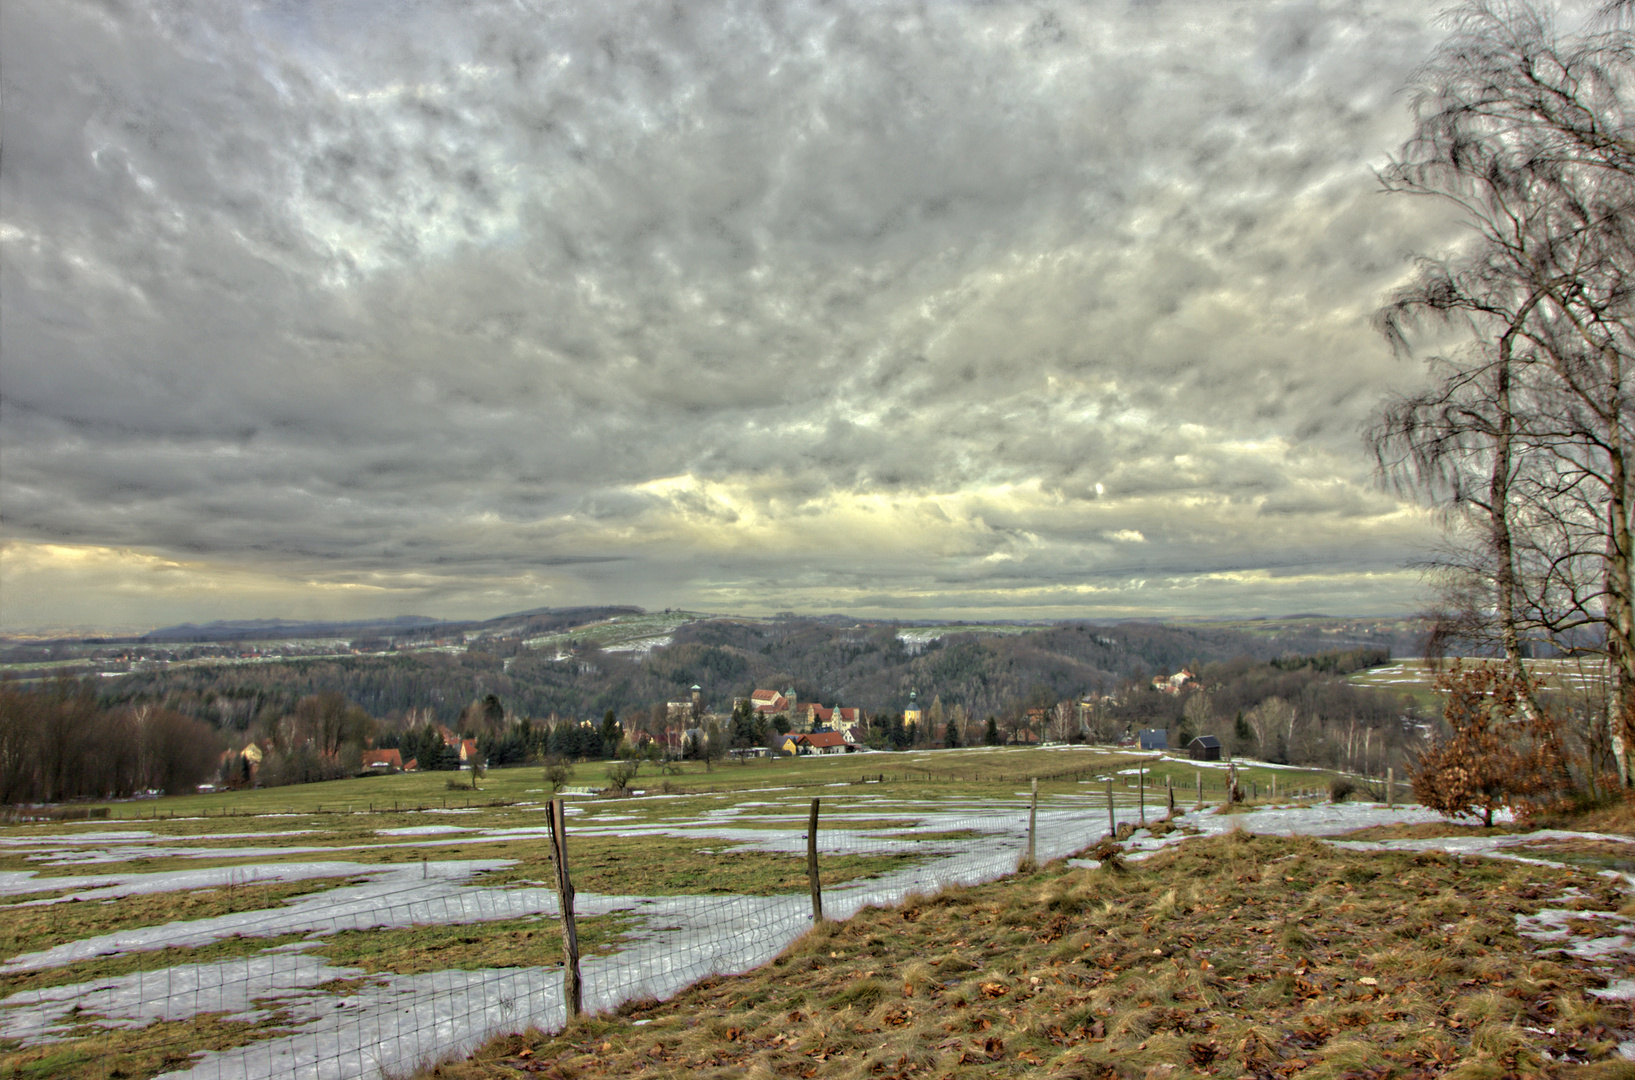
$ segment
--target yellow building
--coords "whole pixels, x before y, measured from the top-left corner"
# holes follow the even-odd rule
[[[903,720],[905,728],[916,725],[922,721],[922,712],[917,702],[917,695],[916,691],[911,690],[908,704],[904,711]]]

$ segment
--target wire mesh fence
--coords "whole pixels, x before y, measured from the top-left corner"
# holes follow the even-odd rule
[[[484,882],[505,860],[440,859],[441,849],[423,862],[377,867],[271,907],[140,927],[61,943],[13,958],[0,971],[15,988],[0,998],[0,1037],[14,1049],[0,1057],[0,1074],[39,1049],[110,1032],[107,1054],[149,1062],[144,1071],[209,1078],[357,1078],[396,1074],[470,1049],[493,1033],[564,1025],[573,1009],[565,988],[563,882],[556,880]],[[1132,789],[1109,782],[1045,800],[943,797],[920,811],[841,798],[772,810],[752,822],[576,826],[553,800],[570,880],[576,855],[608,836],[683,837],[723,860],[750,853],[782,871],[747,889],[739,879],[704,872],[682,889],[647,894],[580,888],[570,901],[581,956],[577,965],[584,1011],[602,1013],[634,999],[664,998],[705,977],[744,971],[769,961],[822,916],[843,921],[862,908],[1003,877],[1029,855],[1041,863],[1085,849],[1119,825],[1162,815],[1173,792]],[[66,903],[63,895],[30,904]],[[315,876],[334,864],[313,863]]]

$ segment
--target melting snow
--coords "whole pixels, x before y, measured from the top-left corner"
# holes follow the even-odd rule
[[[470,1049],[495,1029],[561,1025],[560,969],[534,968],[370,976],[343,997],[319,989],[332,980],[362,975],[311,954],[317,939],[245,957],[21,993],[0,999],[0,1035],[33,1044],[60,1036],[74,1005],[120,1027],[214,1011],[254,1018],[273,1003],[290,1011],[297,1031],[210,1055],[176,1076],[340,1080],[407,1068],[429,1057]],[[237,883],[343,876],[365,880],[297,898],[277,908],[121,931],[11,959],[0,971],[43,969],[102,954],[203,944],[239,934],[253,937],[429,923],[468,923],[556,913],[556,892],[546,888],[484,888],[472,876],[508,861],[472,860],[389,865],[315,861],[242,867],[52,878],[0,873],[0,894],[66,889],[85,899]],[[625,912],[636,920],[634,934],[617,953],[584,962],[585,1005],[590,1010],[609,1009],[634,996],[672,994],[707,974],[743,971],[769,960],[811,924],[806,896],[603,896],[580,893],[576,907],[582,915]],[[865,905],[896,903],[910,893],[994,879],[1013,870],[1026,842],[1026,803],[949,797],[932,805],[871,797],[869,815],[898,814],[916,824],[875,832],[846,829],[871,817],[833,814],[819,844],[825,852],[916,853],[929,858],[871,880],[824,890],[824,915],[844,920]],[[682,836],[793,854],[805,853],[804,814],[764,814],[764,803],[739,803],[732,813],[636,825],[620,814],[581,821],[581,834]],[[1440,820],[1421,808],[1353,804],[1262,809],[1242,814],[1186,813],[1178,821],[1211,835],[1231,831],[1329,836],[1370,825]],[[1098,796],[1051,799],[1038,810],[1037,856],[1043,861],[1081,850],[1105,833],[1105,802]],[[1522,929],[1543,943],[1593,958],[1631,949],[1635,922],[1605,916],[1605,935],[1567,935],[1566,921],[1594,914],[1550,909]],[[541,828],[466,829],[445,825],[380,830],[382,835],[432,837],[418,846],[441,847],[493,839],[538,838]],[[1381,849],[1434,847],[1490,855],[1523,838],[1458,837],[1344,846]],[[1177,832],[1160,839],[1139,832],[1128,845],[1139,858],[1185,838]],[[95,839],[108,847],[137,844],[180,838],[108,832]],[[977,829],[983,840],[914,840],[915,834]],[[1125,822],[1137,818],[1133,793],[1115,792],[1115,814]],[[275,849],[214,848],[197,854],[220,858]],[[736,813],[774,828],[734,827]],[[1635,990],[1615,983],[1601,994],[1620,997]]]

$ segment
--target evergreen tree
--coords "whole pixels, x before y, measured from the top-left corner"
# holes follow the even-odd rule
[[[549,752],[553,755],[569,759],[577,758],[581,753],[580,725],[571,719],[562,721],[553,729],[549,744]]]
[[[1235,718],[1233,733],[1235,745],[1234,753],[1247,753],[1255,744],[1254,733],[1240,709]]]
[[[998,728],[997,717],[991,714],[987,719],[984,737],[985,744],[989,746],[1000,746],[1002,741]]]

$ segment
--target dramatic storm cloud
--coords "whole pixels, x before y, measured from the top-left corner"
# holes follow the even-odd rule
[[[1376,487],[1358,434],[1383,393],[1419,377],[1375,338],[1367,318],[1418,251],[1452,242],[1457,231],[1429,205],[1382,195],[1371,171],[1408,133],[1403,84],[1442,32],[1414,0],[972,4],[267,2],[189,5],[11,0],[0,17],[5,143],[0,183],[0,431],[4,625],[125,624],[264,615],[487,615],[543,604],[618,602],[722,610],[1028,616],[1411,610],[1417,579],[1402,566],[1435,535],[1428,516]]]

